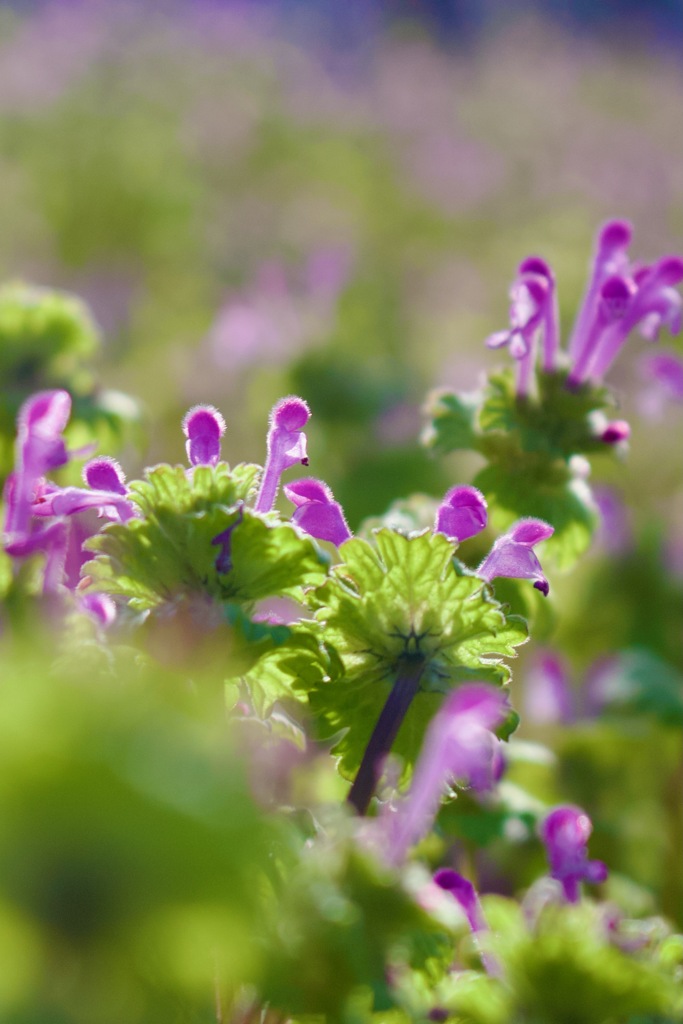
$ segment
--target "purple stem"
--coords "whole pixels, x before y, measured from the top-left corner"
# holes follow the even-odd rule
[[[381,772],[383,762],[390,750],[412,701],[419,689],[420,681],[426,665],[423,655],[411,655],[402,660],[397,677],[378,719],[367,746],[357,775],[353,783],[347,799],[359,815],[365,815],[367,811]]]

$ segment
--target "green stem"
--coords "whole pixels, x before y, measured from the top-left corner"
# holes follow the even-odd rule
[[[396,679],[378,719],[367,746],[357,775],[349,792],[347,800],[360,816],[366,814],[381,772],[383,762],[390,750],[412,701],[419,689],[420,682],[425,666],[425,659],[421,656],[406,657],[401,665]]]

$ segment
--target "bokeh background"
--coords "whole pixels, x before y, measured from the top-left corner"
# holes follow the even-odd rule
[[[429,462],[417,446],[420,407],[429,386],[471,387],[499,357],[484,350],[481,340],[507,322],[507,287],[522,256],[535,251],[551,260],[558,277],[563,325],[568,330],[581,291],[596,225],[607,216],[629,217],[636,226],[636,253],[645,260],[682,247],[681,3],[620,4],[463,2],[319,2],[59,3],[0,6],[0,277],[75,291],[89,304],[102,333],[99,379],[140,399],[151,430],[147,447],[129,454],[130,472],[149,459],[182,457],[179,417],[194,401],[214,402],[228,419],[227,458],[262,458],[266,412],[282,392],[304,393],[312,408],[312,467],[337,490],[353,526],[401,494],[421,489],[436,493],[469,466]]]

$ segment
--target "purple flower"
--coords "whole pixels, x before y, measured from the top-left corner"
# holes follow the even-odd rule
[[[674,335],[681,330],[681,311],[683,304],[681,297],[673,288],[683,280],[683,259],[675,256],[661,258],[653,267],[645,268],[633,277],[634,288],[621,313],[600,338],[595,354],[581,380],[589,376],[600,380],[610,367],[630,332],[637,326],[648,340],[656,341],[661,327],[665,324]]]
[[[630,425],[625,420],[615,420],[607,423],[600,436],[602,441],[608,444],[614,445],[621,444],[629,439],[630,435]]]
[[[509,710],[506,694],[500,689],[486,683],[472,683],[460,687],[450,693],[429,726],[415,770],[410,791],[391,818],[386,819],[390,838],[388,844],[388,859],[395,864],[401,863],[410,847],[427,832],[437,812],[441,798],[450,785],[470,786],[478,792],[486,792],[495,784],[500,763],[498,755],[499,741],[492,731],[503,722]]]
[[[285,495],[296,507],[291,520],[312,537],[332,543],[338,547],[352,536],[346,522],[342,508],[335,500],[329,487],[322,482],[313,478],[303,478],[283,487]]]
[[[641,375],[646,380],[646,385],[639,397],[639,408],[642,414],[651,419],[661,418],[666,402],[683,403],[683,358],[671,351],[661,351],[654,354],[649,353],[640,360],[639,367]]]
[[[549,264],[539,256],[530,256],[520,264],[519,271],[520,275],[533,274],[543,279],[546,283],[545,293],[542,299],[542,314],[540,326],[542,331],[543,341],[543,367],[548,373],[556,368],[556,359],[559,346],[559,316],[555,276]]]
[[[199,405],[189,409],[182,422],[182,429],[187,438],[186,445],[186,451],[189,462],[192,466],[201,465],[215,466],[220,459],[221,449],[221,438],[226,428],[225,422],[220,412],[212,406],[203,406]]]
[[[109,595],[98,593],[90,593],[80,595],[79,603],[82,611],[89,615],[100,627],[107,628],[111,626],[116,618],[116,606],[113,600]]]
[[[569,355],[574,362],[583,348],[600,303],[600,291],[609,277],[625,274],[629,270],[628,250],[632,237],[632,226],[627,220],[614,220],[606,223],[599,232],[589,281],[569,342]]]
[[[625,553],[633,548],[633,533],[629,513],[622,496],[613,488],[606,486],[596,486],[593,491],[594,499],[600,515],[600,521],[595,538],[595,543],[602,546],[606,552],[612,555]]]
[[[17,436],[15,448],[15,469],[8,479],[5,494],[7,513],[5,529],[9,542],[19,541],[28,533],[32,515],[32,504],[40,481],[47,472],[65,465],[69,458],[62,434],[68,421],[71,409],[71,399],[69,394],[64,390],[42,391],[28,399],[20,409],[17,422]]]
[[[128,490],[125,484],[125,476],[118,462],[110,457],[103,456],[90,460],[83,469],[83,478],[85,483],[94,490],[106,491],[124,496],[128,494]]]
[[[222,574],[230,572],[233,566],[232,557],[232,535],[235,528],[242,523],[244,517],[243,506],[240,505],[236,519],[224,530],[214,537],[211,542],[212,546],[218,546],[220,549],[215,561],[215,567],[217,571]]]
[[[457,872],[449,868],[442,868],[434,874],[434,881],[439,887],[448,892],[454,897],[464,911],[471,929],[474,932],[485,930],[486,926],[478,895],[472,883]]]
[[[592,824],[589,817],[579,808],[568,804],[556,808],[547,815],[540,827],[540,835],[545,846],[550,866],[550,875],[562,884],[566,901],[572,903],[578,902],[580,891],[579,887],[582,880],[595,884],[605,881],[608,871],[605,865],[600,861],[589,861],[587,855],[587,842],[592,830]]]
[[[40,518],[76,515],[89,509],[96,509],[100,516],[125,522],[134,516],[134,511],[130,502],[126,497],[114,492],[94,490],[72,487],[61,488],[57,487],[48,489],[36,499],[32,506],[32,514]]]
[[[545,651],[538,654],[528,669],[525,682],[525,711],[530,721],[539,724],[569,724],[575,720],[574,700],[565,663],[552,651]]]
[[[134,515],[122,472],[114,460],[103,458],[92,460],[84,469],[86,483],[100,485],[95,488],[59,487],[46,479],[45,473],[65,465],[69,458],[62,434],[70,415],[71,399],[66,391],[47,391],[36,394],[24,403],[18,415],[15,469],[8,479],[5,491],[7,509],[6,532],[6,550],[12,557],[24,557],[41,551],[46,557],[43,576],[43,588],[46,593],[56,592],[61,586],[76,587],[84,558],[81,544],[97,529],[84,513],[95,510],[99,515],[125,522]]]
[[[546,307],[553,297],[547,276],[536,273],[520,272],[510,291],[511,304],[510,309],[510,330],[494,333],[485,342],[490,349],[508,346],[510,353],[518,362],[517,390],[520,396],[528,392],[536,354],[536,339],[539,330],[548,317]]]
[[[474,885],[468,880],[451,868],[442,868],[435,873],[434,878],[435,884],[451,895],[459,905],[465,914],[472,933],[476,938],[480,933],[488,931],[488,926],[484,917],[479,897]],[[480,951],[482,962],[488,974],[497,977],[502,976],[502,969],[496,958],[486,951]]]
[[[550,587],[533,548],[538,543],[549,538],[554,532],[554,528],[541,520],[533,518],[523,518],[514,523],[507,532],[496,540],[490,552],[477,570],[477,574],[488,582],[497,577],[527,579],[533,580],[533,586],[547,596]]]
[[[272,508],[275,500],[282,472],[298,463],[308,465],[306,445],[306,436],[303,430],[310,417],[309,407],[304,400],[295,396],[290,396],[279,401],[273,408],[270,418],[270,426],[267,442],[267,457],[255,510],[259,512],[267,512]]]
[[[434,530],[444,534],[451,540],[460,542],[478,534],[485,528],[487,521],[487,503],[482,493],[474,487],[463,485],[454,487],[447,492],[437,510]]]
[[[637,326],[646,338],[655,341],[662,326],[667,326],[674,334],[680,330],[683,301],[674,287],[683,280],[683,259],[677,256],[664,257],[652,265],[638,268],[630,263],[628,253],[632,235],[631,225],[622,219],[606,223],[599,232],[589,281],[568,346],[570,366],[567,386],[575,388],[590,378],[601,381],[631,331]],[[528,393],[534,368],[538,336],[543,338],[543,369],[549,373],[558,365],[559,341],[555,278],[549,265],[539,257],[532,256],[522,262],[511,291],[510,329],[493,335],[485,343],[490,347],[509,346],[511,354],[518,360],[517,394],[524,395]]]

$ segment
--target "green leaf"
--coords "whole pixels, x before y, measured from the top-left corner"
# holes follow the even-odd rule
[[[478,417],[479,430],[485,435],[498,432],[515,435],[518,448],[527,453],[543,454],[550,460],[561,459],[568,462],[574,455],[606,450],[605,444],[596,437],[591,418],[598,412],[605,412],[615,405],[607,389],[586,384],[572,390],[566,386],[568,372],[537,373],[538,391],[536,395],[523,398],[517,397],[514,373],[508,369],[490,376]]]
[[[270,642],[269,648],[256,662],[242,680],[248,687],[256,713],[262,718],[267,716],[276,701],[293,698],[301,702],[303,691],[314,687],[324,679],[329,664],[314,635],[304,629],[291,629],[287,627],[275,627],[276,631],[286,629],[286,636],[281,632],[272,634],[267,638]],[[266,643],[266,638],[260,642]]]
[[[324,559],[312,541],[272,516],[262,517],[242,505],[254,492],[260,467],[242,464],[232,470],[224,462],[215,467],[200,466],[190,473],[180,466],[160,465],[148,471],[147,480],[131,483],[131,494],[142,516],[123,524],[111,524],[86,544],[97,556],[83,569],[92,579],[92,588],[128,598],[133,609],[146,610],[187,594],[204,594],[221,602],[234,601],[248,604],[271,595],[298,596],[303,586],[319,582],[324,574]],[[215,564],[219,549],[211,541],[231,525],[231,570],[225,573],[218,572]]]
[[[339,660],[337,672],[316,682],[308,689],[310,706],[319,718],[322,734],[332,736],[344,731],[333,750],[340,756],[340,771],[348,778],[355,774],[372,731],[398,673],[407,658],[423,657],[425,664],[418,692],[400,729],[393,749],[402,757],[407,773],[417,757],[428,723],[451,687],[466,680],[487,680],[504,685],[511,673],[501,658],[515,656],[515,648],[527,640],[524,620],[506,616],[487,585],[463,570],[453,557],[454,546],[442,535],[428,532],[408,537],[386,528],[376,532],[374,545],[355,537],[340,548],[343,561],[334,567],[327,581],[306,596],[316,610],[316,620],[325,640],[336,652]]]
[[[427,428],[423,435],[424,444],[439,454],[446,454],[452,451],[463,449],[477,449],[478,445],[476,423],[476,417],[481,398],[480,393],[460,394],[440,389],[431,392],[427,397],[426,412],[430,420]]]

